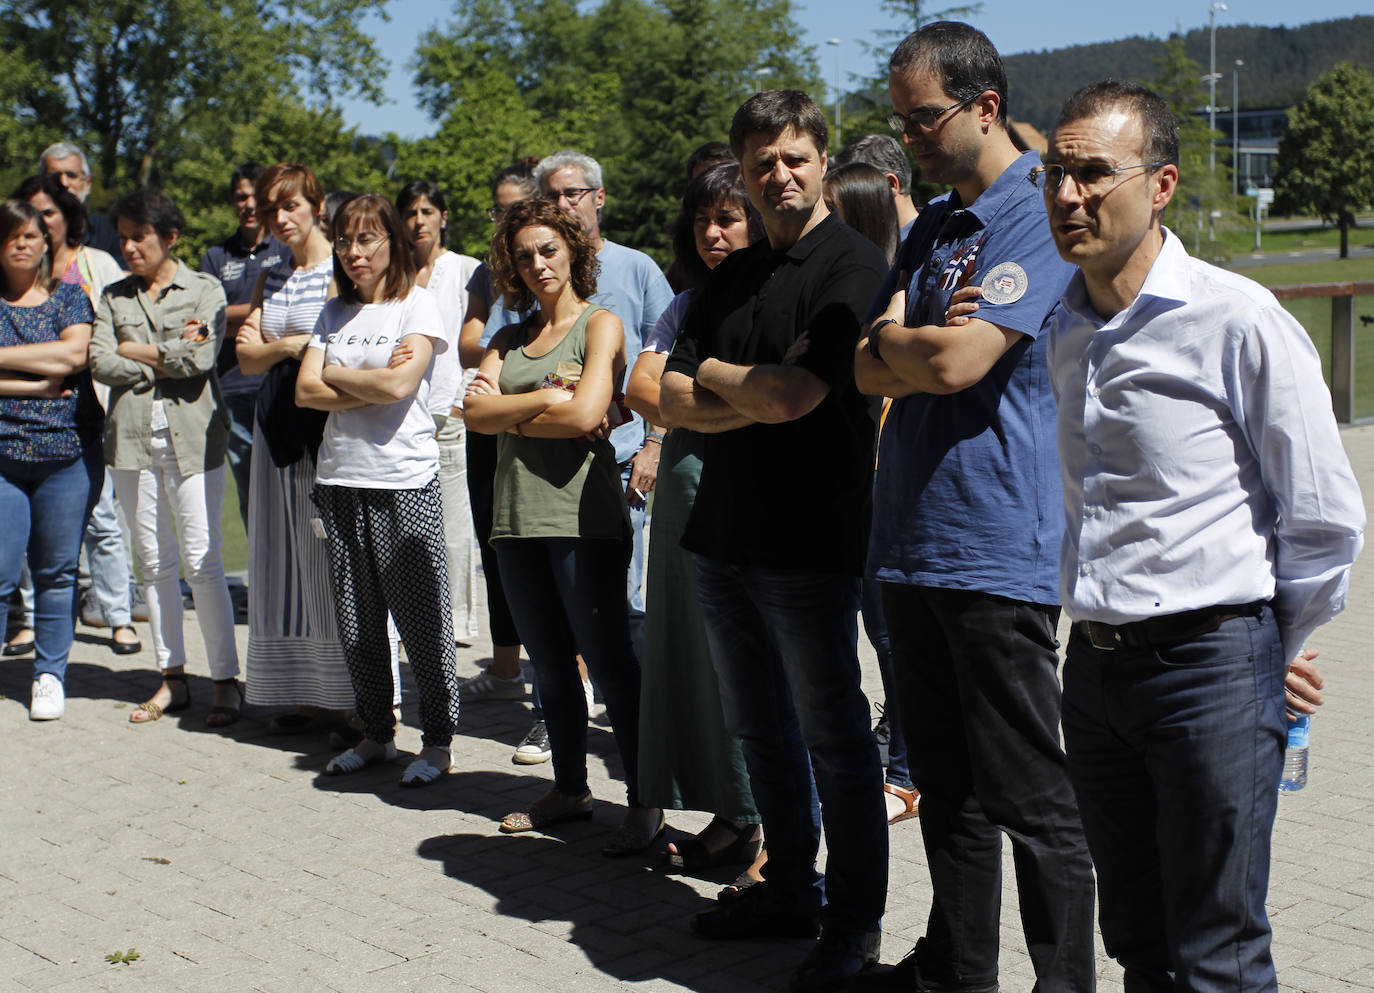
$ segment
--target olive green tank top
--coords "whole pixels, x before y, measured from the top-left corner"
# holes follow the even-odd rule
[[[608,438],[592,443],[577,439],[530,438],[507,432],[499,435],[491,539],[572,537],[595,538],[622,538],[629,530],[628,511],[613,447]],[[548,354],[535,357],[527,355],[523,344],[507,351],[498,380],[501,392],[506,395],[530,392],[551,381],[574,385],[580,378],[586,349],[585,330],[590,315],[605,308],[592,304],[578,317],[564,338]],[[516,334],[528,335],[530,321],[525,321]]]

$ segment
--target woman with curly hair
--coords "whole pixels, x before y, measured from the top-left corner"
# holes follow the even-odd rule
[[[509,589],[520,592],[509,600],[515,623],[535,669],[552,755],[554,787],[527,810],[506,815],[500,826],[505,833],[534,830],[593,815],[586,766],[587,703],[576,664],[579,650],[603,695],[626,773],[629,810],[602,852],[609,856],[637,855],[652,846],[665,828],[662,810],[638,804],[638,722],[640,670],[631,642],[624,590],[631,546],[630,524],[606,416],[626,364],[624,336],[618,317],[588,300],[596,292],[596,255],[575,220],[547,199],[519,201],[508,209],[493,243],[490,262],[493,286],[503,293],[507,309],[531,316],[496,333],[467,392],[465,414],[469,429],[499,436],[491,538]]]

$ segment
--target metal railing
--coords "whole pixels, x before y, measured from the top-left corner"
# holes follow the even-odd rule
[[[1356,368],[1355,337],[1356,315],[1355,299],[1357,295],[1374,294],[1374,281],[1347,281],[1270,287],[1279,300],[1325,297],[1331,298],[1331,389],[1334,413],[1338,422],[1348,424],[1356,421]],[[1366,323],[1370,323],[1370,318],[1362,318]]]

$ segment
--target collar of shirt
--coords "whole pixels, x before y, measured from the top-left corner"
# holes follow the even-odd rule
[[[1081,270],[1074,273],[1061,303],[1079,320],[1092,325],[1098,330],[1112,329],[1131,322],[1141,310],[1147,307],[1158,307],[1162,310],[1184,305],[1188,302],[1190,282],[1189,269],[1190,258],[1179,239],[1168,228],[1160,227],[1164,242],[1141,287],[1129,306],[1108,320],[1102,319],[1093,308],[1087,294],[1085,281]]]

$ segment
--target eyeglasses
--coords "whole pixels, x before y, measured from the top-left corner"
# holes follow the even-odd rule
[[[485,209],[485,213],[489,220],[496,223],[500,222],[504,216],[507,208],[494,206]]]
[[[887,119],[888,126],[895,132],[915,136],[918,131],[925,132],[933,131],[938,120],[948,112],[968,106],[982,95],[981,90],[979,93],[942,109],[926,108],[917,109],[906,115],[894,111]]]
[[[56,176],[61,180],[67,180],[75,182],[90,178],[87,174],[83,172],[72,170],[49,170],[49,173]]]
[[[355,245],[365,255],[369,256],[379,249],[382,243],[388,240],[388,236],[365,231],[355,237],[341,236],[334,240],[333,245],[335,252],[341,255],[345,254]]]
[[[547,194],[550,199],[556,201],[565,200],[572,206],[577,206],[588,193],[594,192],[597,188],[584,188],[570,187],[560,191],[549,190]]]
[[[1046,193],[1057,193],[1067,176],[1071,176],[1081,193],[1086,196],[1098,196],[1107,193],[1116,186],[1111,181],[1119,174],[1130,170],[1141,169],[1153,170],[1169,163],[1162,161],[1112,167],[1102,163],[1090,163],[1082,166],[1072,167],[1056,164],[1044,165],[1031,171],[1031,181]]]

